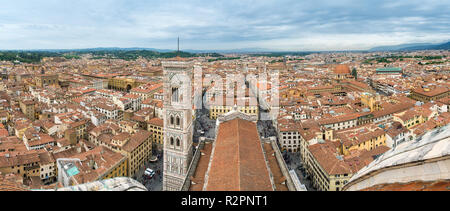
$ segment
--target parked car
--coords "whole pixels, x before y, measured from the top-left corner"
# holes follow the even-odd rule
[[[151,178],[155,175],[155,171],[149,168],[147,168],[144,173],[145,176],[149,178]]]

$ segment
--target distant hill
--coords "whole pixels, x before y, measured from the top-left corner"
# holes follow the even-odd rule
[[[415,46],[407,47],[400,50],[403,50],[407,51],[412,50],[450,50],[450,42],[447,42],[445,43],[433,45],[419,46]]]
[[[442,49],[449,50],[450,48],[450,42],[449,42],[436,46],[436,49]]]
[[[422,50],[450,50],[450,42],[446,42],[446,43],[437,44],[425,43],[417,43],[405,44],[389,46],[381,46],[373,48],[372,48],[368,51],[403,51]]]
[[[110,47],[100,47],[96,48],[92,48],[76,49],[46,49],[28,50],[31,51],[35,51],[54,52],[60,53],[77,52],[89,52],[108,51],[150,51],[162,53],[172,52],[175,50],[164,49],[148,48],[144,48],[134,47],[128,48]]]
[[[222,57],[223,55],[212,53],[206,55],[204,54],[196,54],[182,51],[178,52],[174,51],[166,52],[160,52],[148,50],[134,50],[130,49],[108,48],[94,48],[90,49],[82,49],[60,50],[44,50],[22,51],[0,51],[0,61],[5,61],[29,63],[38,63],[45,57],[63,57],[67,59],[80,59],[82,55],[87,54],[91,54],[93,59],[112,59],[135,60],[139,58],[145,58],[149,59],[158,58],[172,58],[177,56],[184,57],[210,56],[215,57]]]
[[[44,49],[30,50],[25,52],[40,52],[65,53],[74,53],[76,54],[91,53],[95,55],[108,53],[117,54],[133,53],[146,54],[166,54],[176,52],[176,50],[167,49],[145,48],[134,47],[130,48],[108,47],[99,47],[97,48],[75,49]],[[182,52],[194,55],[202,56],[206,55],[218,57],[224,56],[221,54],[247,54],[259,56],[273,56],[298,55],[307,55],[315,52],[310,51],[284,51],[274,50],[262,48],[244,48],[240,49],[218,50],[203,50],[183,49]]]
[[[100,47],[96,48],[74,49],[44,49],[26,50],[23,51],[30,51],[43,52],[41,51],[50,52],[62,53],[75,52],[87,52],[110,51],[150,51],[162,53],[167,53],[176,51],[177,50],[167,49],[147,48],[133,47],[129,48],[111,47]],[[275,50],[260,48],[243,48],[241,49],[218,50],[203,50],[183,49],[184,53],[185,52],[196,54],[209,53],[220,53],[224,54],[237,53],[243,54],[248,53],[261,53],[280,52]]]
[[[370,51],[393,51],[400,50],[405,48],[414,47],[422,46],[426,46],[433,45],[430,43],[413,43],[409,44],[405,44],[389,46],[382,46],[371,48]]]
[[[258,48],[244,48],[242,49],[238,49],[220,50],[190,50],[192,49],[184,50],[184,51],[192,53],[208,53],[212,52],[217,53],[225,53],[223,54],[238,53],[242,54],[249,53],[255,53],[274,52],[278,52],[270,49]]]

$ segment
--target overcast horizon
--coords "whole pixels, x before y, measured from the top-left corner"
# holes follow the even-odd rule
[[[450,2],[434,0],[385,1],[358,1],[348,0],[340,1],[324,0],[306,1],[290,0],[280,1],[246,0],[216,1],[212,2],[204,0],[180,1],[148,1],[100,0],[95,2],[85,0],[71,1],[64,4],[56,0],[17,0],[2,3],[0,10],[0,50],[75,49],[96,48],[100,47],[177,49],[176,39],[180,37],[181,49],[198,50],[223,50],[256,48],[269,49],[275,51],[330,51],[367,50],[373,47],[411,43],[438,43],[450,41]]]

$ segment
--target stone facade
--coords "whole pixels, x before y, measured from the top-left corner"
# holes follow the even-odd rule
[[[191,82],[193,67],[192,63],[188,62],[174,61],[168,61],[163,63],[164,75],[164,147],[164,162],[163,191],[179,191],[182,187],[192,159],[193,118],[191,96]]]

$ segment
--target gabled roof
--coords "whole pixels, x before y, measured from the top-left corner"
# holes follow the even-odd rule
[[[206,191],[272,191],[273,189],[269,174],[268,166],[267,166],[258,132],[256,127],[256,123],[238,118],[221,123],[219,126],[217,137],[211,158],[210,167],[207,173],[208,178],[206,184]]]

